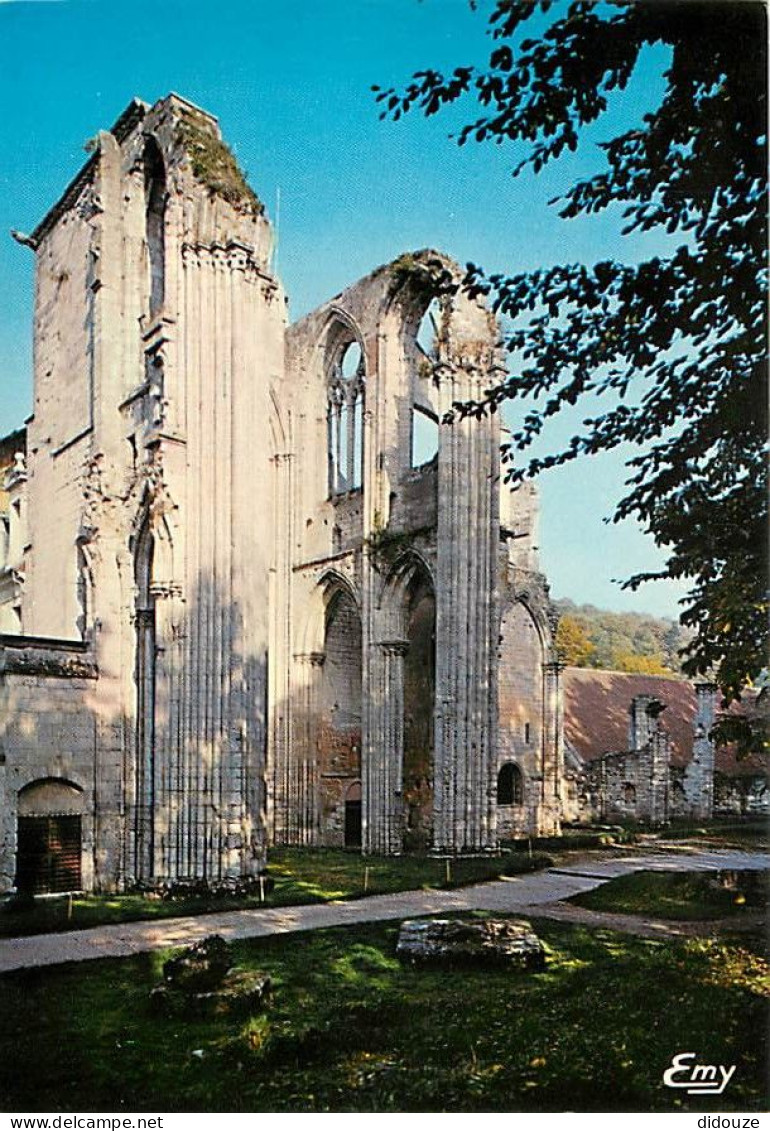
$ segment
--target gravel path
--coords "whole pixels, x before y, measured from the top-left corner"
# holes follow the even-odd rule
[[[239,910],[189,917],[108,925],[62,933],[0,939],[0,973],[73,961],[122,956],[164,948],[187,945],[215,932],[230,940],[289,933],[343,925],[472,910],[514,912],[607,927],[653,937],[700,934],[714,930],[719,924],[673,923],[648,918],[593,912],[560,901],[634,871],[673,871],[770,870],[770,854],[732,850],[681,850],[599,860],[593,859],[512,878],[483,883],[449,891],[412,891],[367,897],[362,899],[292,907]]]

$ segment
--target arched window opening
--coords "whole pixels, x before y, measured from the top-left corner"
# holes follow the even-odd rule
[[[440,335],[441,317],[441,309],[438,299],[434,298],[427,308],[420,322],[415,338],[416,343],[422,353],[430,360],[436,360],[438,356],[438,344]]]
[[[439,437],[439,427],[437,418],[424,409],[415,406],[412,411],[411,448],[411,468],[417,468],[423,466],[435,459],[438,453]]]
[[[625,805],[631,805],[636,803],[636,787],[631,783],[626,783],[623,788],[623,797]]]
[[[365,382],[365,369],[362,351],[358,342],[350,341],[342,350],[333,366],[329,383],[327,420],[328,436],[329,486],[330,494],[342,494],[361,487],[363,480],[363,425]]]
[[[162,156],[155,139],[149,138],[144,151],[145,203],[145,230],[149,264],[149,311],[152,316],[162,308],[165,295],[165,215],[167,194],[165,168]]]
[[[500,768],[497,781],[497,804],[522,806],[524,798],[524,786],[522,772],[516,764],[508,762]]]
[[[137,806],[135,836],[137,879],[148,879],[152,876],[154,861],[155,721],[156,645],[156,622],[155,599],[152,588],[155,542],[147,517],[137,539],[134,562],[136,591],[135,622],[136,632],[136,669],[135,673],[137,702],[136,719],[136,790]]]

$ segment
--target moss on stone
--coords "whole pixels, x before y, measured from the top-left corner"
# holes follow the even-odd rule
[[[451,272],[439,257],[425,253],[405,253],[390,264],[389,271],[392,281],[392,288],[395,292],[408,285],[419,297],[430,298],[456,290],[456,284]]]
[[[197,121],[190,115],[186,115],[179,121],[178,136],[189,157],[193,174],[198,181],[207,186],[211,193],[220,197],[235,207],[259,215],[264,214],[264,206],[248,183],[231,150],[213,131]]]

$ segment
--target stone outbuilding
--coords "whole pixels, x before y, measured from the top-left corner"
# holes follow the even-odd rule
[[[710,735],[718,714],[720,697],[714,685],[681,679],[568,667],[563,672],[565,771],[563,816],[574,823],[615,821],[664,825],[675,819],[707,820],[714,816],[742,816],[770,812],[766,763],[756,755],[738,760],[734,747],[716,745]]]

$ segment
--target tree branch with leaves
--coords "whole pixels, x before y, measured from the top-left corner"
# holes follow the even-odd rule
[[[464,285],[506,319],[511,374],[477,402],[455,406],[461,415],[495,412],[505,401],[524,401],[528,410],[502,453],[512,482],[628,442],[639,448],[612,520],[636,518],[668,555],[663,569],[626,579],[632,590],[651,578],[687,579],[692,585],[680,620],[695,631],[684,653],[684,671],[717,679],[726,704],[761,677],[767,658],[766,544],[767,180],[766,11],[764,4],[737,0],[551,4],[550,0],[498,0],[487,15],[486,31],[493,41],[486,66],[461,65],[448,74],[430,69],[418,71],[401,91],[375,89],[384,116],[397,120],[410,110],[433,116],[455,102],[472,106],[457,143],[524,142],[528,147],[513,176],[530,167],[536,173],[578,145],[581,130],[604,114],[614,91],[625,89],[645,48],[662,43],[671,48],[662,101],[635,127],[602,144],[603,168],[552,202],[564,220],[621,205],[625,234],[658,230],[683,239],[672,253],[633,263],[561,264],[529,272],[489,274],[469,263]],[[531,455],[550,418],[589,397],[605,397],[606,411],[588,417],[569,443],[545,456]]]

